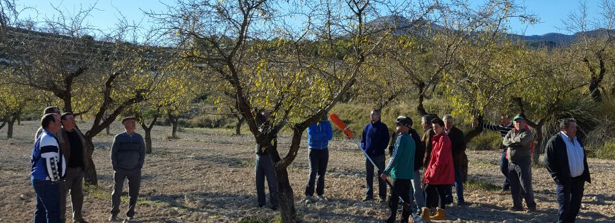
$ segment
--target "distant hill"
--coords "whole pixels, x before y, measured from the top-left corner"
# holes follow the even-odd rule
[[[372,20],[366,24],[367,29],[376,32],[387,29],[392,29],[392,33],[397,35],[406,34],[425,36],[427,37],[431,34],[445,29],[445,27],[424,20],[413,21],[402,16],[385,16]],[[557,46],[565,46],[571,44],[574,40],[583,36],[593,37],[606,36],[609,30],[605,29],[598,29],[584,32],[580,32],[570,35],[558,33],[549,33],[541,35],[529,35],[507,34],[508,38],[515,40],[521,40],[526,42],[532,46],[548,46],[552,47]],[[615,30],[610,30],[611,33],[615,34]]]

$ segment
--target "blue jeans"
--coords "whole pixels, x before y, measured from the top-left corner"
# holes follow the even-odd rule
[[[385,181],[380,178],[381,173],[382,174],[381,170],[384,170],[385,162],[385,155],[384,155],[374,157],[370,157],[377,166],[379,170],[378,173],[379,196],[379,197],[384,200],[386,199],[386,194],[387,186]],[[366,168],[366,198],[373,198],[373,185],[374,171],[374,167],[370,161],[366,158],[365,162]]]
[[[51,181],[44,180],[40,180],[32,179],[32,183],[36,196],[36,206],[34,216],[34,223],[57,223],[61,222],[60,211],[60,186],[59,182],[52,183]]]
[[[558,222],[564,222],[571,223],[575,222],[575,221],[580,209],[583,195],[584,191],[584,180],[580,178],[571,178],[571,180],[564,184],[557,184],[557,200],[559,205],[558,212]]]
[[[454,167],[455,173],[455,184],[457,200],[458,204],[466,203],[465,202],[465,201],[463,193],[463,181],[461,177],[462,166],[456,166]]]
[[[500,161],[500,169],[502,173],[505,177],[505,180],[503,184],[503,188],[502,189],[506,190],[510,187],[510,183],[508,177],[508,159],[506,159],[506,150],[503,151]]]
[[[461,178],[461,174],[462,168],[461,166],[456,166],[454,167],[455,177],[455,182],[453,185],[449,185],[447,188],[446,200],[447,204],[452,204],[453,202],[453,198],[452,187],[454,186],[456,189],[457,202],[460,204],[465,203],[464,197],[463,194],[463,182]]]
[[[412,213],[420,213],[423,206],[424,208],[425,206],[425,199],[423,190],[421,187],[421,179],[423,176],[420,171],[421,170],[416,170],[414,173],[414,179],[411,180],[412,186],[410,189],[409,197],[410,195],[410,200],[415,200],[415,205],[411,206],[411,209]]]

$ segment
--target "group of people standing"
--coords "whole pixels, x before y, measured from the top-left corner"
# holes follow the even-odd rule
[[[72,209],[72,222],[87,223],[82,214],[84,200],[83,187],[84,171],[88,164],[88,152],[94,148],[89,148],[84,136],[76,124],[75,115],[69,112],[61,113],[58,107],[47,107],[41,119],[41,125],[35,135],[35,140],[31,157],[31,179],[36,197],[36,205],[33,219],[35,223],[46,223],[66,222],[67,197],[70,193]],[[145,159],[145,147],[143,139],[138,133],[134,132],[136,128],[136,120],[133,116],[121,119],[126,131],[115,136],[111,152],[111,162],[113,167],[115,184],[112,194],[112,207],[110,221],[118,221],[117,216],[119,212],[120,200],[125,179],[129,181],[129,209],[126,215],[125,221],[133,220],[140,186],[141,172]]]
[[[444,115],[442,120],[436,114],[429,114],[421,117],[423,132],[422,137],[412,128],[413,120],[406,116],[399,116],[396,121],[396,130],[390,135],[387,125],[381,122],[381,110],[373,110],[370,115],[371,121],[365,127],[361,135],[361,148],[364,152],[366,173],[365,177],[366,185],[364,201],[374,200],[374,173],[377,169],[378,183],[378,202],[387,202],[387,177],[393,178],[391,192],[388,199],[391,212],[385,222],[395,222],[400,198],[404,201],[401,222],[408,222],[411,214],[419,215],[425,221],[446,219],[446,206],[454,203],[455,196],[458,206],[468,205],[464,198],[464,187],[468,174],[468,158],[466,154],[466,139],[463,131],[456,127],[454,118],[450,115]],[[558,216],[560,222],[574,222],[579,212],[584,188],[584,182],[591,182],[585,151],[576,136],[576,120],[567,118],[560,123],[560,131],[547,142],[544,161],[557,186]],[[520,114],[511,119],[504,114],[501,118],[501,124],[496,126],[485,123],[474,122],[472,127],[501,132],[503,153],[500,159],[500,169],[505,178],[501,191],[510,191],[514,205],[508,209],[514,211],[524,211],[522,201],[525,200],[528,213],[537,209],[532,187],[531,155],[534,147],[534,137],[524,115]],[[308,138],[310,171],[303,202],[312,202],[317,199],[324,200],[325,176],[329,156],[328,141],[332,139],[331,123],[325,117],[308,127]],[[270,175],[258,173],[266,171],[266,166],[274,166],[269,157],[266,164],[256,164],[257,176],[257,188],[259,196],[259,206],[263,206],[265,201],[264,190],[264,177],[273,178],[269,183],[272,206],[277,209],[277,201],[275,197],[275,174],[272,170]],[[385,167],[387,148],[390,158],[388,163]],[[257,160],[262,159],[262,154],[257,153]],[[313,197],[315,188],[317,197]],[[453,197],[453,186],[455,193]]]
[[[386,124],[381,123],[381,110],[372,110],[371,115],[371,121],[364,129],[361,139],[361,148],[366,151],[367,159],[373,160],[378,170],[379,180],[379,202],[386,202],[386,181],[389,176],[393,179],[393,187],[388,199],[391,213],[386,222],[395,222],[400,197],[404,202],[404,207],[402,211],[402,222],[408,222],[410,214],[415,213],[426,221],[435,220],[444,220],[446,205],[453,203],[452,187],[456,188],[457,205],[467,205],[463,196],[463,184],[466,178],[468,161],[465,152],[466,148],[463,132],[454,126],[454,120],[452,116],[446,115],[443,120],[434,115],[426,115],[421,118],[423,133],[422,137],[412,128],[413,122],[411,118],[404,116],[399,116],[396,121],[396,129],[389,144],[390,135]],[[366,165],[366,193],[364,201],[368,201],[373,199],[372,181],[374,166],[367,160]],[[384,165],[387,147],[391,157],[385,169]],[[423,167],[424,173],[420,174]]]

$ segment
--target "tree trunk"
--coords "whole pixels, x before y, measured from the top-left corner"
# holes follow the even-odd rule
[[[151,130],[153,129],[149,128],[151,129],[145,129],[145,136],[146,152],[147,154],[151,154],[152,152],[152,147]]]
[[[169,119],[172,125],[172,133],[171,137],[173,138],[177,138],[176,131],[177,133],[178,126],[178,122],[179,116],[176,116],[169,114]]]
[[[298,222],[296,210],[294,204],[294,195],[293,190],[290,184],[288,174],[286,167],[277,167],[276,172],[278,180],[278,196],[280,208],[280,211],[283,223],[293,223]]]
[[[110,130],[110,126],[107,126],[106,129],[106,133],[107,135],[111,135]]]
[[[0,129],[2,129],[7,123],[6,119],[4,119],[2,123],[1,125],[0,123]]]
[[[98,182],[96,169],[92,156],[93,158],[94,147],[92,139],[87,137],[85,138],[87,149],[87,154],[86,167],[84,171],[84,180],[86,184],[91,185],[97,185]]]
[[[535,134],[536,134],[534,138],[535,139],[535,143],[532,156],[532,162],[534,165],[538,165],[540,163],[539,156],[540,158],[542,144],[543,138],[543,124],[540,124],[535,127]]]
[[[592,99],[596,102],[602,102],[602,95],[599,88],[600,86],[601,80],[599,80],[595,78],[592,77],[592,79],[590,82],[589,86],[589,90],[591,94]]]
[[[141,117],[140,122],[140,124],[143,129],[145,132],[145,136],[146,152],[147,154],[151,154],[152,152],[152,145],[151,132],[156,122],[158,117],[159,111],[156,111],[158,112],[154,115],[152,120],[149,126],[148,126]]]
[[[235,134],[237,135],[241,135],[241,127],[243,124],[245,120],[245,119],[246,118],[240,117],[239,116],[238,121],[235,127]]]
[[[8,121],[7,132],[7,138],[9,138],[9,139],[13,137],[14,124],[17,118],[14,116],[15,117],[11,117]]]
[[[425,96],[424,90],[425,86],[424,82],[423,84],[422,82],[418,87],[419,92],[418,99],[417,112],[418,110],[419,115],[423,116],[428,114],[425,109],[423,104]]]
[[[64,103],[64,112],[73,112],[72,109],[72,95],[70,91],[71,91],[70,85],[66,87],[69,89],[65,92],[64,93],[64,97],[62,98]]]

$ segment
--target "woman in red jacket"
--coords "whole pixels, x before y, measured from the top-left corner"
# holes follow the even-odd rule
[[[436,118],[431,121],[433,129],[436,135],[432,139],[432,150],[429,163],[425,172],[424,176],[426,199],[426,204],[427,208],[424,208],[421,215],[424,219],[443,220],[445,219],[446,190],[448,186],[454,184],[454,167],[451,146],[451,141],[444,131],[444,121],[438,118]],[[435,211],[435,215],[430,215],[438,205],[439,202],[439,207]]]

